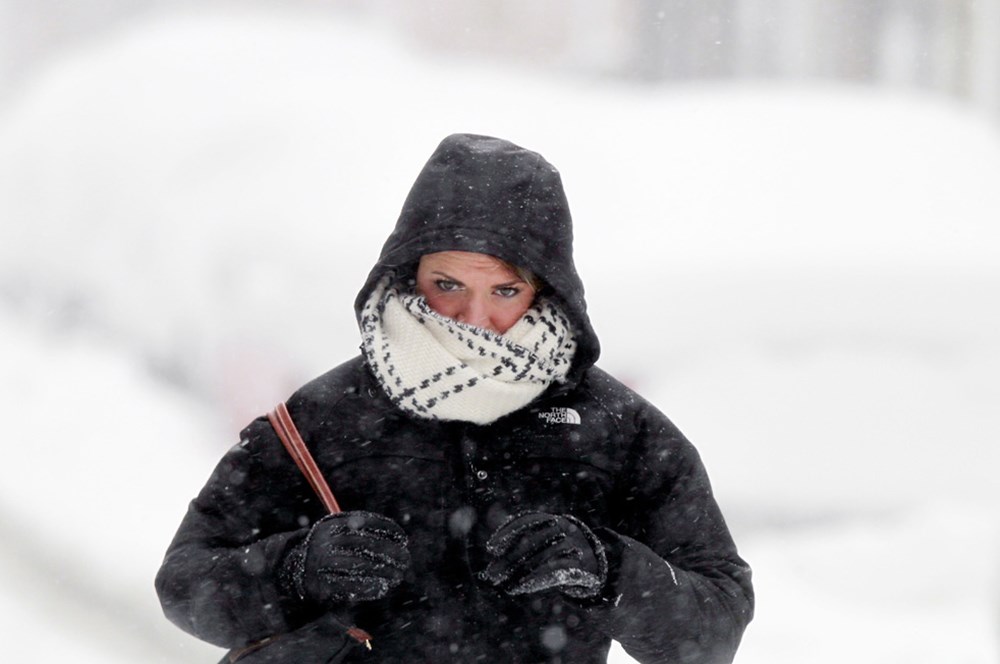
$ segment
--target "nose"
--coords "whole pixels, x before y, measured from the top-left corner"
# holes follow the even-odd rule
[[[474,326],[491,330],[496,332],[492,324],[488,303],[481,298],[477,297],[470,297],[464,302],[464,306],[457,316],[457,320]]]

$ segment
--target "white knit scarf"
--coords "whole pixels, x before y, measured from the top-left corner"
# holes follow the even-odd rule
[[[432,310],[423,296],[402,292],[394,286],[391,275],[381,279],[361,312],[362,352],[386,394],[396,406],[416,416],[427,419],[454,420],[487,424],[528,404],[552,383],[565,381],[576,346],[570,323],[560,309],[547,298],[538,298],[531,308],[503,335],[450,319]]]

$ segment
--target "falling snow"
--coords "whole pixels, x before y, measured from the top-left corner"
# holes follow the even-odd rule
[[[1000,372],[1000,187],[1000,138],[995,127],[961,107],[930,98],[849,88],[697,85],[657,90],[603,87],[416,57],[362,26],[236,14],[223,18],[178,17],[139,24],[57,61],[0,112],[0,396],[7,406],[5,463],[0,471],[0,607],[9,661],[215,661],[219,651],[182,634],[162,618],[152,588],[153,574],[186,505],[246,422],[307,379],[357,351],[352,301],[424,158],[442,136],[455,131],[493,133],[540,150],[562,170],[576,223],[577,260],[604,353],[601,364],[661,407],[699,447],[741,552],[754,568],[759,608],[736,661],[742,664],[881,662],[989,664],[1000,660],[1000,560],[996,377]],[[549,627],[542,639],[556,653],[566,635]],[[468,514],[455,513],[448,527],[470,529]],[[615,648],[612,663],[632,661]]]

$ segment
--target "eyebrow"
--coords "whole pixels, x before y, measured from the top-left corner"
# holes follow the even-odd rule
[[[492,285],[491,288],[498,288],[509,287],[518,284],[524,284],[528,285],[527,282],[517,276],[514,280]],[[464,285],[464,282],[444,272],[435,269],[431,274],[441,276],[448,280],[459,284]]]

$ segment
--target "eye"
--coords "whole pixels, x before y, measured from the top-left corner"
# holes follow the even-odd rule
[[[434,283],[439,290],[443,292],[451,292],[459,289],[460,285],[456,282],[451,280],[445,279],[437,279]]]
[[[504,298],[512,298],[517,296],[521,291],[521,289],[513,286],[507,286],[499,288],[494,291],[500,296]]]

